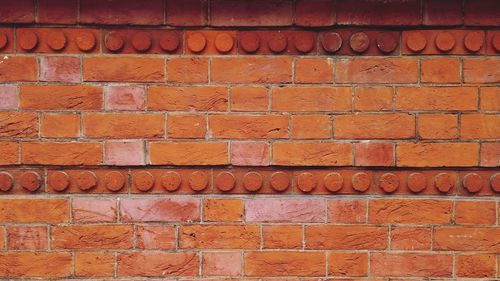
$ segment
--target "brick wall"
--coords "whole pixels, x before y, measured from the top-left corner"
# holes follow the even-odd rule
[[[294,0],[144,0],[3,0],[0,4],[0,279],[157,280],[316,280],[500,280],[500,2],[493,0]]]

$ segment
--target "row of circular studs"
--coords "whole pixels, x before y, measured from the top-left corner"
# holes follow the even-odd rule
[[[133,178],[133,184],[139,191],[148,192],[154,185],[155,179],[152,174],[146,171],[142,171],[135,174]],[[67,189],[70,185],[70,177],[66,172],[56,171],[49,176],[48,183],[54,190],[61,192]],[[117,171],[112,171],[105,175],[104,184],[107,189],[115,192],[120,190],[125,186],[126,178],[123,174]],[[20,176],[20,184],[24,189],[34,192],[41,186],[42,180],[39,174],[29,170]],[[182,179],[179,173],[172,171],[163,174],[160,179],[161,185],[166,191],[173,192],[180,188]],[[215,185],[220,191],[229,192],[235,187],[236,179],[232,172],[220,172],[215,179]],[[82,171],[77,178],[77,187],[83,191],[87,191],[98,185],[98,179],[95,173],[90,171]],[[257,172],[247,172],[243,178],[243,187],[250,192],[257,192],[263,185],[263,176]],[[392,173],[384,173],[379,180],[379,187],[388,194],[394,192],[399,188],[400,180],[398,176]],[[317,185],[317,178],[309,172],[303,172],[297,176],[297,188],[305,193],[313,191]],[[420,172],[408,174],[407,181],[408,188],[415,193],[421,193],[426,187],[426,177]],[[463,179],[463,185],[468,192],[477,193],[482,189],[483,181],[482,177],[475,173],[467,173]],[[344,179],[339,173],[331,172],[325,176],[323,180],[325,188],[333,193],[338,192],[343,186]],[[203,171],[196,171],[190,174],[189,183],[190,188],[195,191],[203,191],[208,185],[208,177]],[[289,177],[286,173],[278,171],[272,174],[270,183],[272,188],[278,192],[284,191],[290,186]],[[370,176],[363,172],[358,172],[352,176],[352,188],[359,192],[366,192],[371,184]],[[434,185],[441,193],[448,193],[454,185],[452,178],[449,173],[441,173],[435,176]],[[13,176],[7,172],[0,172],[0,191],[8,192],[13,186]],[[493,191],[500,192],[500,172],[490,178],[491,187]]]
[[[472,53],[478,52],[483,47],[484,41],[484,33],[481,31],[471,31],[467,32],[463,40],[464,46],[466,50]],[[434,40],[435,45],[438,50],[445,53],[451,51],[456,45],[456,40],[452,33],[444,31],[437,34]],[[413,52],[418,53],[422,51],[426,48],[428,44],[426,36],[421,32],[413,32],[408,35],[406,42],[406,46]],[[500,36],[492,36],[492,45],[494,49],[498,52],[500,52]]]

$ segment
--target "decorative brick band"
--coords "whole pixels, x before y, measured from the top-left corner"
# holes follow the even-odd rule
[[[0,172],[0,188],[1,194],[46,193],[154,193],[191,194],[195,193],[268,194],[278,193],[285,194],[412,194],[435,195],[500,195],[500,174],[498,170],[463,170],[459,171],[445,170],[373,170],[335,169],[283,170],[270,168],[264,169],[236,168],[229,169],[223,168],[186,168],[184,169],[68,169],[64,170],[42,169],[8,169]]]

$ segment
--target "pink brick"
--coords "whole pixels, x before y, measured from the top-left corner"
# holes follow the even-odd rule
[[[42,56],[40,63],[40,81],[61,82],[81,82],[81,62],[79,57],[61,56],[62,57],[46,56]]]
[[[486,167],[496,167],[500,166],[500,143],[498,142],[491,142],[489,143],[482,143],[481,145],[480,162],[481,160],[480,165]]]
[[[0,110],[14,110],[18,108],[18,98],[17,87],[13,85],[0,85]]]
[[[246,221],[249,222],[324,222],[326,217],[325,210],[325,203],[323,200],[313,199],[253,199],[245,201]]]
[[[170,225],[138,225],[136,234],[137,244],[137,248],[142,249],[163,249],[161,250],[175,249],[176,245],[176,231],[174,226]]]
[[[200,214],[199,210],[200,204],[199,200],[193,199],[167,199],[145,198],[127,198],[120,201],[120,212],[122,221],[130,222],[131,221],[136,221],[173,222],[180,221],[185,222],[196,221],[200,221]]]
[[[268,166],[270,162],[270,155],[269,144],[265,142],[231,142],[231,164],[239,166]]]
[[[8,229],[8,250],[46,250],[48,247],[48,240],[47,227],[42,226],[36,227],[14,226],[10,226]]]
[[[241,269],[241,254],[238,252],[207,252],[203,254],[203,276],[240,276],[242,272]]]
[[[74,222],[115,222],[117,217],[116,212],[116,204],[115,200],[107,199],[97,199],[77,198],[72,199],[72,214]]]
[[[144,110],[145,102],[145,91],[144,87],[136,86],[110,86],[105,88],[105,106],[106,110]]]
[[[106,142],[105,147],[105,164],[110,165],[126,166],[127,165],[145,165],[145,158],[144,145],[142,141],[115,141],[113,142]]]
[[[360,143],[355,143],[355,160],[356,166],[390,166],[394,165],[394,144],[389,143],[364,142]]]

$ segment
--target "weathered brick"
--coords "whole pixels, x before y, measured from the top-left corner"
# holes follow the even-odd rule
[[[163,252],[140,252],[122,253],[117,256],[117,276],[124,276],[161,277],[170,276],[198,276],[199,266],[199,257],[196,253],[182,252],[171,253]],[[136,265],[141,264],[141,266]]]
[[[115,200],[109,199],[85,198],[72,198],[72,217],[75,222],[115,222],[117,219],[116,208],[116,204]]]
[[[289,57],[255,57],[251,58],[241,57],[236,58],[213,58],[211,62],[211,81],[217,83],[283,83],[292,82],[292,59]]]
[[[129,222],[137,221],[142,222],[157,222],[198,221],[200,218],[199,208],[200,204],[199,200],[193,199],[165,199],[143,198],[128,198],[120,200],[120,216],[122,221]]]
[[[5,223],[63,223],[69,221],[69,205],[67,199],[0,199],[0,222]]]
[[[326,264],[325,254],[321,252],[304,252],[282,251],[263,251],[261,252],[248,252],[244,254],[245,272],[247,276],[260,276],[264,277],[279,276],[325,276],[325,262]]]
[[[428,227],[401,227],[400,226],[391,229],[391,249],[396,250],[406,250],[410,251],[421,250],[430,250],[432,241],[431,240],[431,229]]]
[[[288,131],[289,117],[284,115],[211,115],[208,117],[209,137],[220,139],[272,139],[287,138],[289,134]]]
[[[55,57],[51,56],[41,57],[40,64],[40,81],[61,82],[69,82],[74,83],[81,82],[81,62],[80,58],[76,57],[65,56]]]
[[[163,82],[165,79],[165,60],[161,58],[135,57],[85,57],[83,60],[83,81],[89,81],[124,82]]]
[[[474,166],[478,164],[479,160],[479,144],[475,143],[401,143],[397,145],[396,153],[397,157],[397,166],[429,167],[456,166]]]
[[[89,138],[162,138],[165,134],[165,116],[161,114],[110,113],[90,113],[83,116],[84,135]]]
[[[67,277],[71,275],[72,261],[71,253],[41,252],[5,252],[0,254],[0,276],[5,277],[44,277],[48,278]],[[50,264],[52,266],[46,266]]]
[[[258,225],[182,225],[179,230],[179,247],[183,249],[258,249],[260,246],[260,229]]]
[[[319,111],[323,112],[338,111],[351,111],[352,98],[351,89],[344,87],[279,87],[272,89],[272,103],[271,107],[273,111],[298,112],[307,111],[305,112]]]
[[[302,234],[303,230],[301,225],[267,225],[263,227],[262,231],[263,243],[263,247],[267,249],[301,249],[302,247],[303,236]]]
[[[433,250],[440,250],[463,251],[484,251],[494,253],[500,252],[500,228],[482,227],[448,227],[444,226],[434,228],[434,239]]]
[[[372,275],[379,276],[384,276],[425,277],[451,277],[453,270],[453,256],[449,254],[423,254],[403,253],[399,254],[393,253],[373,253],[370,258],[370,270]]]
[[[242,273],[242,260],[240,252],[204,252],[203,255],[203,259],[202,263],[203,267],[203,276],[240,276]]]
[[[334,117],[333,126],[334,128],[333,133],[335,139],[405,139],[415,137],[415,116],[410,114],[401,113],[395,113],[393,114],[369,114],[347,115],[339,115]]]
[[[172,58],[167,61],[167,81],[171,82],[184,83],[208,83],[208,72],[209,66],[208,59],[202,58],[193,57],[191,58]]]
[[[239,199],[205,199],[203,206],[203,217],[204,221],[221,221],[226,222],[237,221],[241,221],[243,217],[244,207],[243,201]]]
[[[47,227],[41,226],[28,227],[22,226],[12,226],[8,228],[7,236],[8,242],[8,250],[48,250],[48,234]]]
[[[324,222],[326,218],[325,209],[325,203],[323,200],[315,199],[252,199],[245,201],[245,221],[250,222]]]
[[[74,225],[70,226],[56,226],[51,228],[51,247],[55,249],[75,249],[79,250],[84,249],[88,250],[97,249],[129,249],[133,247],[133,228],[129,225]]]
[[[269,89],[265,87],[255,86],[238,86],[231,88],[231,111],[237,112],[242,111],[242,112],[247,111],[253,112],[258,111],[268,111],[269,107]]]
[[[113,277],[114,264],[115,258],[113,253],[89,252],[76,252],[75,257],[75,275],[79,276],[90,277]]]
[[[151,164],[158,165],[162,164],[177,165],[223,165],[229,163],[228,146],[228,142],[153,142],[149,144],[150,150],[150,158]]]
[[[20,109],[37,110],[102,110],[103,99],[102,88],[97,86],[77,85],[24,85],[20,87]]]
[[[98,143],[82,142],[23,142],[21,145],[22,156],[21,154],[21,162],[25,164],[54,165],[98,165],[103,163],[102,155],[103,153],[102,145]]]
[[[329,249],[334,250],[382,250],[387,248],[388,242],[387,234],[388,232],[388,227],[370,226],[344,226],[322,225],[318,225],[314,226],[306,226],[305,231],[305,247],[308,249],[320,249],[325,250]]]
[[[332,142],[275,142],[273,145],[273,156],[272,163],[276,165],[293,165],[316,166],[347,166],[353,164],[352,145],[348,143]]]
[[[402,199],[381,199],[370,201],[368,213],[368,219],[369,223],[382,224],[447,224],[451,222],[453,213],[452,202],[444,200],[424,200]]]
[[[29,112],[0,112],[0,137],[7,138],[34,138],[38,137],[38,133],[39,121],[38,114]]]
[[[381,84],[388,83],[416,83],[418,79],[418,64],[416,59],[412,58],[373,58],[362,57],[358,58],[353,58],[339,59],[336,63],[336,75],[335,81],[339,83],[377,83]]]
[[[148,110],[187,111],[226,111],[228,107],[228,90],[224,87],[166,87],[157,86],[149,88],[148,97]]]
[[[141,225],[136,228],[136,241],[138,249],[151,249],[172,250],[176,248],[176,231],[174,226],[152,225]]]
[[[365,253],[341,253],[331,252],[328,257],[328,271],[329,275],[336,276],[367,276],[368,266],[368,255]]]

